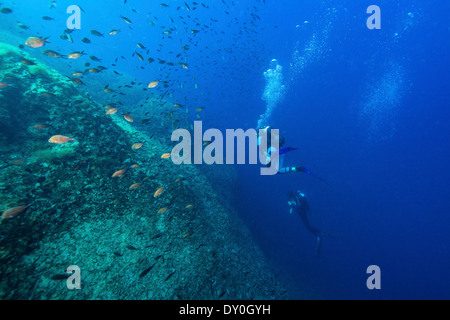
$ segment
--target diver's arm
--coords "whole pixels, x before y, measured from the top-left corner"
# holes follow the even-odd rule
[[[288,204],[290,208],[289,211],[290,214],[292,214],[294,209],[295,203],[295,201],[288,201]]]

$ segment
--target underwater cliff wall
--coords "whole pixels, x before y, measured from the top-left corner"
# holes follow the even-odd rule
[[[0,81],[6,85],[0,89],[0,210],[28,205],[32,205],[12,219],[3,219],[0,225],[0,299],[285,299],[288,295],[269,270],[260,251],[243,225],[232,211],[222,205],[207,178],[194,166],[175,166],[170,159],[162,159],[161,155],[171,150],[170,141],[165,144],[166,137],[150,136],[135,129],[132,123],[125,121],[120,113],[106,115],[104,106],[98,104],[66,78],[14,47],[6,44],[0,44]],[[81,270],[81,290],[67,290],[65,269],[71,265],[77,265]],[[48,142],[53,135],[61,135],[75,139],[61,145]],[[135,143],[143,143],[142,148],[131,148]],[[113,173],[121,170],[117,177],[113,178]]]

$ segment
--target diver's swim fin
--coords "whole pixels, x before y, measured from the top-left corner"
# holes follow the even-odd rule
[[[317,242],[316,251],[316,255],[319,259],[320,258],[321,248],[322,238],[319,234],[319,236],[317,236]]]
[[[310,172],[307,168],[303,167],[304,171],[305,169],[306,174],[310,175],[323,182],[330,186],[330,184],[326,181],[318,176]]]

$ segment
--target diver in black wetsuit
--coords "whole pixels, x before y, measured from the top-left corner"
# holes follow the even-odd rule
[[[322,237],[325,233],[318,229],[312,226],[309,221],[308,216],[310,209],[309,205],[304,194],[299,191],[298,190],[297,195],[290,191],[288,194],[288,199],[289,199],[288,203],[290,207],[290,214],[294,211],[300,216],[307,230],[311,232],[315,237],[317,241],[316,254],[319,258],[320,252],[321,247]]]

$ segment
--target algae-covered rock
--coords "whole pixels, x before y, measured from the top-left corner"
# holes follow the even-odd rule
[[[52,146],[48,147],[47,149],[37,150],[32,153],[30,157],[29,162],[31,164],[35,163],[50,162],[54,160],[64,158],[69,159],[77,154],[76,149],[76,145],[79,143],[74,143],[70,144]]]
[[[48,77],[49,75],[47,68],[46,68],[41,65],[32,65],[28,67],[30,74],[36,76]]]
[[[270,272],[261,253],[243,225],[229,207],[223,205],[207,178],[194,166],[175,166],[170,159],[161,159],[161,155],[170,149],[170,136],[149,135],[127,122],[119,115],[106,115],[104,107],[90,98],[57,72],[35,61],[37,66],[46,70],[46,77],[39,77],[27,67],[16,62],[25,53],[3,48],[3,67],[0,82],[8,74],[13,87],[0,92],[0,106],[7,114],[0,129],[4,138],[0,139],[0,211],[15,206],[32,204],[28,210],[13,219],[4,220],[0,226],[0,299],[286,299],[286,293]],[[63,274],[70,265],[77,265],[81,271],[81,290],[68,290]],[[62,135],[75,139],[61,144],[51,144],[48,139],[55,135]],[[144,143],[138,151],[130,147],[137,142]],[[164,188],[160,195],[155,196],[155,191]],[[123,174],[112,177],[121,169]]]
[[[0,58],[4,59],[7,57],[14,57],[21,56],[23,53],[20,49],[15,46],[5,43],[1,43],[0,41]],[[3,63],[5,62],[3,59]]]

